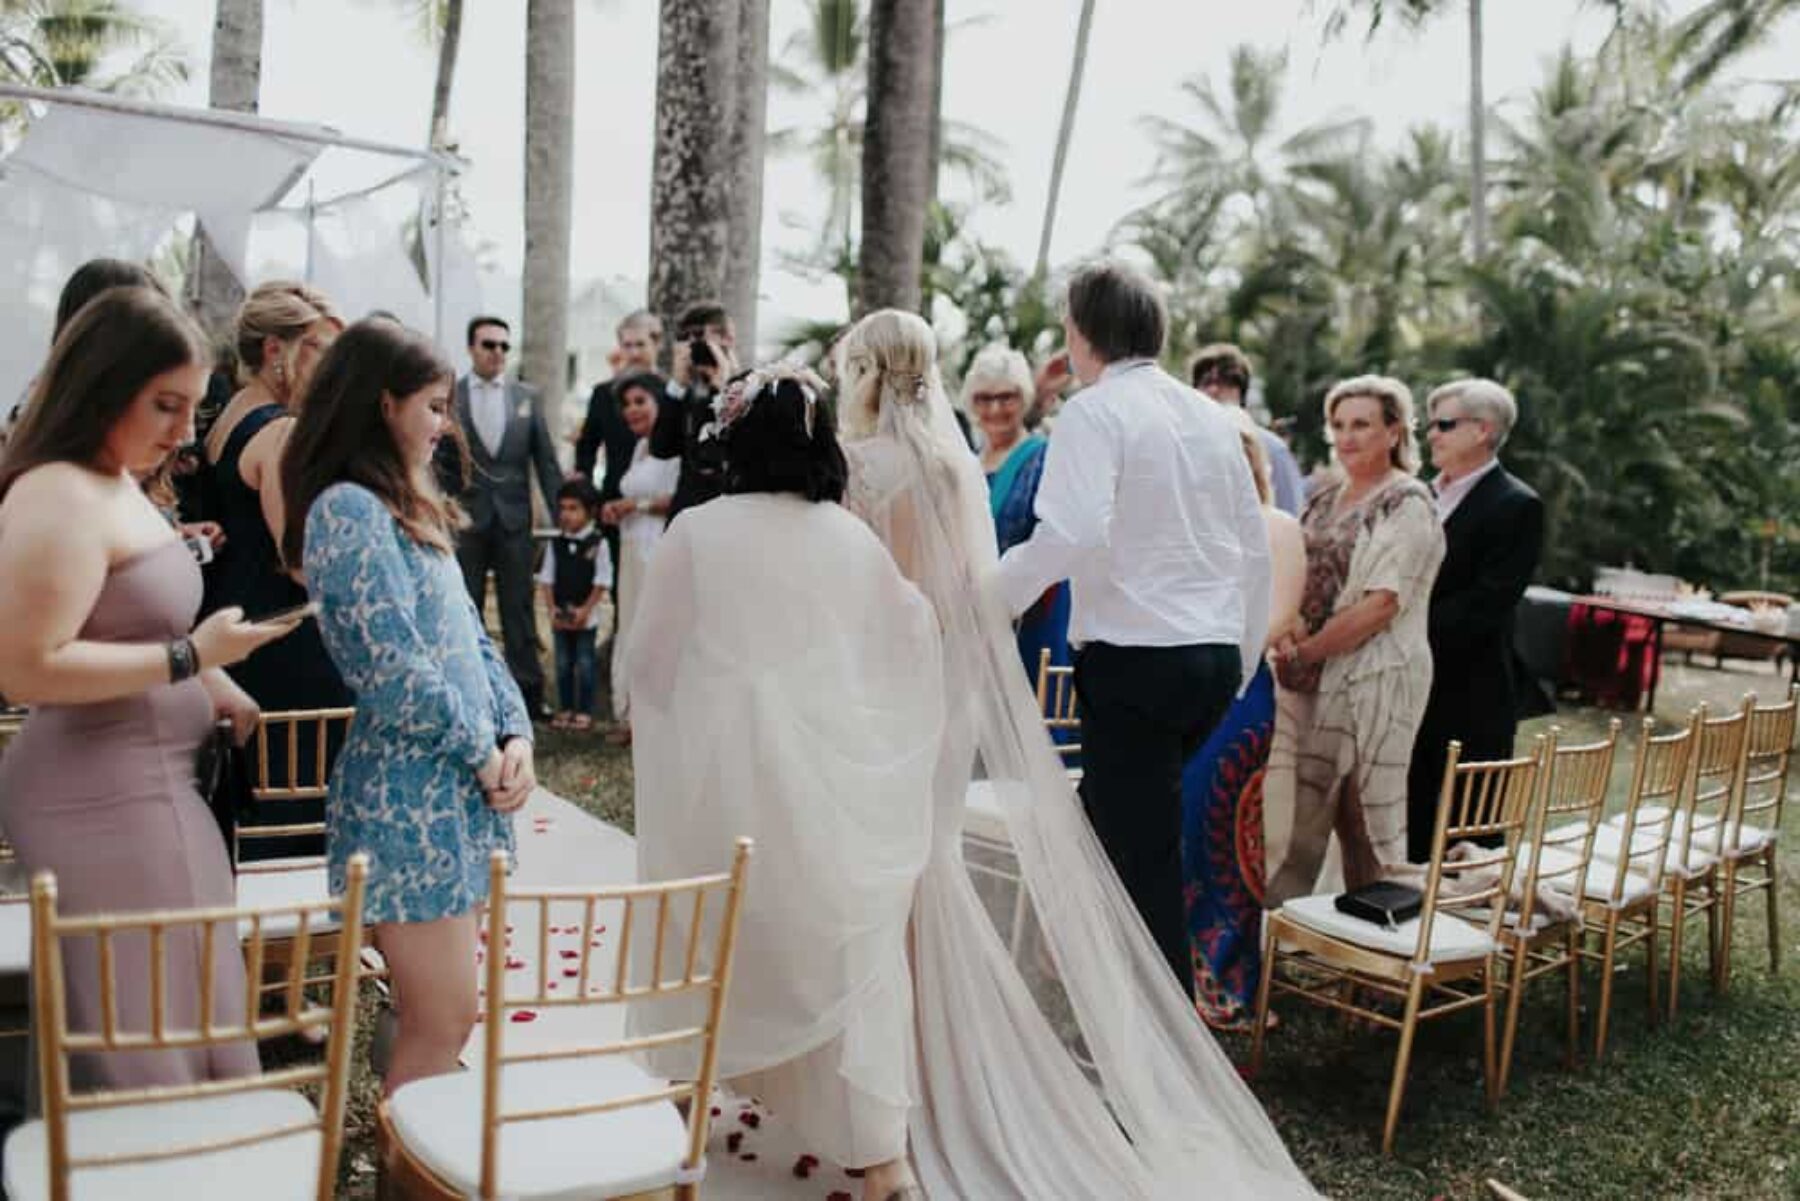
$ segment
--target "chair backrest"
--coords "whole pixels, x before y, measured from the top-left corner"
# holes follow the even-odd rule
[[[1786,700],[1766,706],[1758,705],[1751,710],[1747,737],[1746,760],[1738,817],[1733,823],[1733,834],[1740,823],[1769,832],[1779,830],[1782,822],[1800,701],[1800,685],[1791,687]]]
[[[1461,742],[1449,743],[1421,909],[1419,939],[1413,961],[1422,967],[1430,964],[1431,930],[1438,913],[1466,912],[1471,923],[1484,927],[1490,939],[1497,939],[1505,912],[1523,832],[1538,798],[1538,781],[1545,764],[1547,740],[1541,735],[1534,739],[1531,753],[1524,757],[1482,762],[1460,763]],[[1447,863],[1446,852],[1461,843],[1500,838],[1499,847],[1476,846],[1471,854]],[[1447,890],[1444,886],[1446,876],[1470,878]]]
[[[1073,667],[1052,664],[1050,647],[1040,649],[1036,686],[1037,703],[1047,730],[1053,732],[1067,730],[1080,731]],[[1055,747],[1064,758],[1078,755],[1081,750],[1079,742],[1061,741]]]
[[[33,1010],[52,1201],[69,1201],[74,1171],[195,1156],[317,1131],[321,1137],[316,1196],[321,1201],[333,1197],[342,1145],[350,1050],[353,1043],[366,856],[353,856],[347,865],[345,894],[338,898],[271,908],[227,907],[97,916],[59,916],[55,878],[42,872],[32,880]],[[321,1086],[320,1103],[309,1119],[240,1135],[102,1156],[75,1155],[69,1144],[69,1120],[85,1112],[307,1085]],[[263,1040],[323,1029],[328,1043],[323,1063],[294,1066],[226,1080],[126,1089],[72,1090],[68,1057],[112,1051],[181,1050]],[[263,923],[273,917],[294,918],[302,946],[336,918],[337,930],[320,938],[336,948],[331,972],[308,976],[308,965],[318,961],[304,953],[293,956],[280,979],[263,980]],[[64,939],[95,940],[99,989],[99,1029],[69,1029]],[[245,993],[240,1017],[220,1022],[216,1007],[234,1000],[217,996],[210,966],[216,946],[236,954],[240,923],[250,923]],[[177,940],[198,938],[197,1030],[170,1024],[167,962],[195,963],[184,947],[169,945],[172,933]],[[117,962],[122,943],[134,951],[148,943],[148,1016],[143,1030],[122,1008],[137,1013],[146,1006],[120,1004]],[[268,994],[280,997],[279,1012],[265,1015],[263,1003]],[[321,989],[329,991],[328,1004],[317,999]]]
[[[487,913],[486,996],[480,1197],[499,1197],[499,1135],[503,1124],[613,1111],[688,1098],[689,1141],[683,1170],[696,1173],[703,1161],[710,1120],[709,1097],[716,1078],[717,1044],[735,949],[744,882],[753,843],[740,837],[729,872],[664,882],[591,888],[508,889],[506,852],[496,850],[490,858],[490,898]],[[591,1058],[679,1046],[687,1042],[699,1046],[699,1069],[691,1081],[629,1096],[600,1098],[583,1104],[506,1111],[502,1104],[501,1073],[508,1064]],[[512,1010],[647,1002],[694,992],[705,997],[705,1018],[699,1025],[648,1036],[507,1054],[504,1045]],[[537,973],[524,989],[507,988],[507,916],[521,905],[536,908]],[[581,907],[579,961],[571,967],[551,963],[550,942],[552,905]],[[609,968],[593,952],[598,907],[622,905]],[[650,956],[632,946],[638,913],[655,909]],[[699,956],[712,920],[716,922],[708,971]],[[678,949],[670,955],[670,933],[679,935]],[[709,899],[720,897],[709,918]]]
[[[1671,836],[1671,863],[1685,866],[1693,853],[1717,857],[1721,854],[1728,825],[1735,819],[1745,769],[1749,724],[1755,698],[1747,695],[1733,713],[1719,717],[1710,716],[1704,703],[1698,707],[1694,749],[1690,760],[1687,789],[1680,806],[1681,815]]]
[[[23,727],[28,711],[22,708],[0,708],[0,754]],[[15,859],[14,851],[8,839],[0,832],[0,862],[11,862]]]
[[[1603,816],[1622,723],[1612,719],[1605,739],[1593,743],[1560,746],[1560,728],[1552,726],[1546,742],[1546,767],[1540,774],[1540,796],[1531,818],[1525,845],[1537,850],[1528,856],[1521,896],[1521,929],[1530,930],[1541,884],[1578,900],[1583,897],[1596,833]],[[1546,858],[1545,850],[1562,853]]]
[[[1618,864],[1609,901],[1614,907],[1622,904],[1633,874],[1649,883],[1651,896],[1659,895],[1666,861],[1690,774],[1690,767],[1704,711],[1696,711],[1679,730],[1656,736],[1654,719],[1646,716],[1642,721],[1624,808]]]
[[[255,735],[254,775],[249,793],[253,803],[324,800],[328,794],[330,766],[355,714],[354,707],[314,710],[280,711],[263,713]],[[311,864],[285,858],[274,864],[243,863],[241,853],[246,843],[258,840],[301,837],[322,838],[326,830],[322,808],[318,820],[261,824],[238,823],[234,827],[232,858],[238,871],[290,870]],[[315,857],[310,863],[323,862]]]

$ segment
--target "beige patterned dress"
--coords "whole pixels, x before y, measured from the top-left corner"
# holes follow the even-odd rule
[[[1302,517],[1309,565],[1301,615],[1310,633],[1372,591],[1392,591],[1400,604],[1393,621],[1354,650],[1324,662],[1312,690],[1279,688],[1277,721],[1264,788],[1266,853],[1270,876],[1265,903],[1272,909],[1291,897],[1368,883],[1406,859],[1407,772],[1430,687],[1433,666],[1426,632],[1430,591],[1445,550],[1432,495],[1421,481],[1403,476],[1340,511],[1341,480],[1324,485],[1309,502]]]

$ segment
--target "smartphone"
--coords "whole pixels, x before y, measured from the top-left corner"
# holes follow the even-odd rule
[[[285,624],[297,622],[316,615],[322,610],[317,601],[310,601],[303,604],[252,617],[245,619],[252,624]]]

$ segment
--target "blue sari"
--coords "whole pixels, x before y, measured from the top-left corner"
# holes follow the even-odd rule
[[[1035,500],[1049,440],[1035,433],[1022,440],[997,470],[988,476],[990,502],[1000,554],[1027,539],[1036,525]],[[1016,643],[1029,680],[1036,684],[1042,650],[1049,649],[1051,665],[1066,666],[1072,661],[1067,636],[1070,608],[1070,588],[1065,580],[1052,586],[1020,617]],[[1058,742],[1076,741],[1074,731],[1062,730],[1054,732]]]

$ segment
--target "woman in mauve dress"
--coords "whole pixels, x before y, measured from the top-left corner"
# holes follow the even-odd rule
[[[251,624],[235,609],[221,610],[196,627],[201,575],[182,538],[144,495],[138,482],[192,437],[193,413],[205,390],[210,355],[201,332],[153,288],[125,287],[101,292],[61,332],[0,472],[0,657],[0,691],[32,712],[0,764],[0,821],[28,871],[54,871],[63,914],[122,913],[233,904],[233,881],[220,833],[195,784],[196,753],[217,719],[229,717],[241,742],[257,722],[257,707],[222,670],[294,628],[291,624]],[[167,1025],[175,1030],[197,1028],[201,972],[211,973],[216,1024],[243,1022],[244,968],[234,931],[215,939],[211,962],[203,962],[201,932],[194,926],[170,934],[163,967]],[[77,1056],[73,1065],[77,1085],[168,1085],[242,1074],[256,1069],[256,1048],[249,1042],[218,1047]],[[115,989],[120,1030],[149,1031],[150,953],[145,939],[120,939],[116,948]],[[94,1031],[100,1014],[97,950],[91,939],[71,939],[64,946],[71,1030]]]

